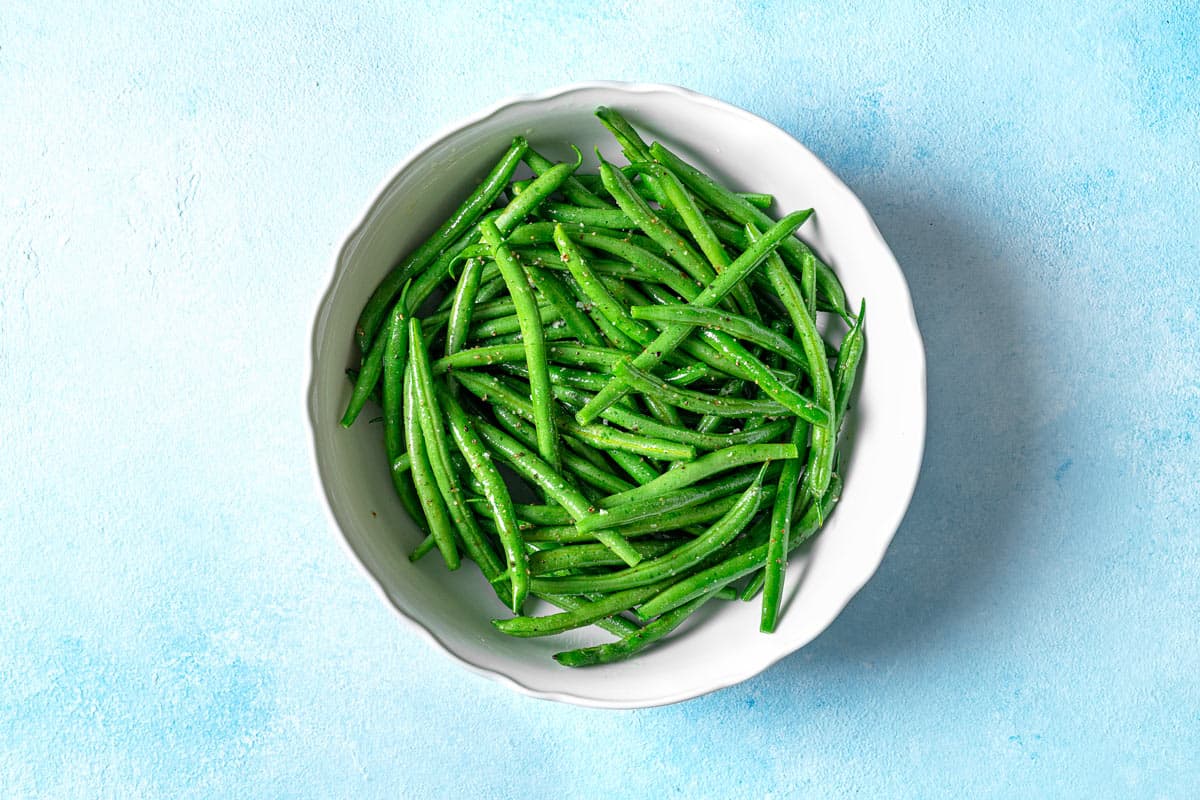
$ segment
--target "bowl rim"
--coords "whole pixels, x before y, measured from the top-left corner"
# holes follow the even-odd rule
[[[338,246],[324,289],[319,295],[312,316],[304,400],[309,431],[308,451],[326,520],[338,532],[340,543],[386,603],[426,642],[473,673],[502,684],[528,696],[594,708],[623,709],[655,707],[682,702],[741,683],[765,671],[810,643],[826,631],[877,571],[910,507],[923,463],[927,425],[927,380],[925,351],[907,279],[862,200],[824,162],[788,132],[772,122],[738,106],[674,84],[602,80],[573,82],[537,92],[514,94],[500,100],[475,113],[453,121],[415,145],[375,188],[364,208]],[[891,533],[863,578],[853,586],[815,635],[802,642],[787,641],[776,656],[729,671],[702,688],[690,688],[648,699],[622,701],[568,691],[553,691],[530,686],[513,676],[477,662],[449,647],[438,635],[402,608],[368,567],[349,540],[333,508],[319,455],[316,411],[317,375],[316,366],[321,344],[321,320],[336,288],[345,256],[383,200],[387,190],[412,164],[445,140],[496,115],[514,105],[548,101],[568,94],[592,90],[605,90],[633,95],[665,93],[742,118],[746,122],[772,128],[787,137],[811,157],[813,165],[845,188],[850,207],[860,214],[878,243],[892,258],[887,267],[894,270],[905,289],[905,312],[915,338],[917,362],[911,367],[920,377],[919,420],[913,421],[917,463],[904,489],[904,502],[889,525]]]

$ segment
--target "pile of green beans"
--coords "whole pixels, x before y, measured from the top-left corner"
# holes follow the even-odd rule
[[[451,571],[471,560],[515,616],[493,622],[500,631],[518,637],[549,635],[593,624],[618,637],[615,642],[558,653],[555,660],[570,667],[627,659],[663,638],[708,600],[762,597],[760,630],[772,633],[778,621],[788,554],[820,531],[840,496],[838,439],[865,346],[865,301],[854,314],[835,273],[796,234],[812,209],[771,217],[772,195],[732,192],[657,142],[648,145],[621,113],[602,106],[595,114],[618,142],[630,164],[620,168],[601,159],[597,175],[580,174],[582,159],[554,164],[518,136],[471,196],[423,243],[385,276],[362,311],[354,336],[362,357],[348,373],[353,385],[342,425],[351,426],[369,401],[381,405],[384,446],[396,495],[426,538],[411,553],[414,561],[436,550]],[[523,614],[530,595],[562,610],[542,617]],[[516,177],[523,163],[533,177]]]

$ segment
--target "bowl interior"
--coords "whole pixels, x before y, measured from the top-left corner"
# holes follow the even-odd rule
[[[318,469],[332,514],[352,549],[397,609],[465,664],[536,695],[591,705],[633,707],[680,700],[745,679],[814,638],[835,617],[876,568],[907,507],[919,467],[924,434],[925,395],[923,352],[904,278],[860,202],[820,161],[785,133],[755,116],[714,100],[671,87],[589,84],[505,103],[435,139],[406,162],[383,189],[340,253],[333,281],[320,306],[316,322],[309,404]],[[392,493],[380,430],[370,407],[350,431],[337,424],[350,390],[343,370],[355,362],[352,333],[358,312],[379,280],[401,256],[419,244],[484,176],[515,135],[525,135],[541,153],[557,161],[571,156],[568,144],[577,144],[594,167],[593,146],[598,145],[606,158],[625,163],[619,149],[591,112],[601,103],[621,109],[650,140],[658,139],[735,189],[773,192],[777,211],[814,207],[816,213],[800,232],[839,274],[853,304],[868,297],[868,349],[843,451],[844,492],[840,506],[818,539],[791,558],[779,631],[770,636],[758,633],[759,603],[711,602],[671,639],[630,662],[576,670],[560,667],[550,657],[557,651],[612,638],[594,629],[539,639],[513,639],[496,632],[488,621],[507,614],[472,563],[449,574],[434,555],[414,565],[406,557],[421,537]]]

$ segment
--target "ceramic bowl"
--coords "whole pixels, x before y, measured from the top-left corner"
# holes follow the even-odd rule
[[[743,681],[807,644],[827,627],[876,570],[910,502],[922,458],[926,409],[924,349],[903,274],[864,207],[839,178],[801,144],[773,124],[726,103],[676,87],[644,84],[582,83],[503,101],[448,128],[413,151],[378,190],[341,248],[314,323],[308,408],[317,473],[330,515],[356,557],[400,616],[432,645],[467,668],[534,696],[596,707],[642,707],[677,702]],[[788,569],[781,622],[772,636],[758,632],[759,603],[711,602],[663,643],[624,663],[577,669],[561,667],[550,656],[557,651],[612,638],[595,628],[541,639],[513,639],[498,633],[489,620],[507,614],[472,564],[450,574],[434,556],[412,565],[406,556],[421,537],[393,495],[378,427],[363,420],[348,431],[337,424],[350,390],[343,371],[356,360],[351,339],[357,314],[373,288],[399,257],[418,245],[479,181],[515,135],[523,135],[549,158],[567,159],[571,142],[590,155],[596,144],[608,159],[624,164],[620,151],[592,113],[599,104],[622,110],[649,140],[658,139],[732,188],[774,193],[779,210],[816,209],[800,233],[840,275],[853,306],[868,298],[868,348],[860,376],[860,389],[844,435],[844,490],[840,504],[820,536],[793,555]]]

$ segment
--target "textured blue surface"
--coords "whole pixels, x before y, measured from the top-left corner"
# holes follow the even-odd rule
[[[430,2],[392,11],[229,2],[202,9],[135,1],[109,13],[8,2],[0,11],[0,584],[0,795],[7,797],[604,797],[883,797],[1200,797],[1200,546],[1198,542],[1200,213],[1200,25],[1194,5],[1097,3],[1075,10],[1021,0],[986,11],[899,3],[817,4],[625,3],[591,13],[582,3],[498,4],[485,9]],[[870,208],[908,275],[929,355],[929,429],[924,470],[909,514],[878,574],[823,637],[753,681],[679,706],[634,712],[590,711],[528,699],[458,669],[399,624],[328,528],[313,489],[301,404],[310,321],[340,239],[391,166],[428,133],[507,94],[593,77],[676,82],[743,106],[785,127],[837,170]]]

